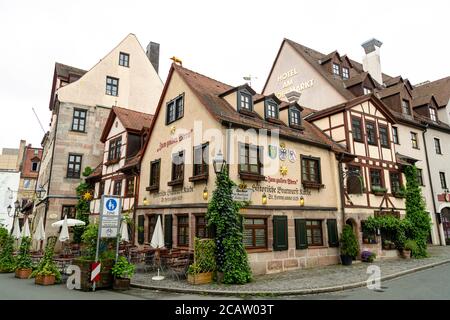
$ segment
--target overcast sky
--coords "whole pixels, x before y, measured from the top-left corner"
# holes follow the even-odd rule
[[[1,40],[0,63],[0,105],[3,111],[0,117],[0,147],[18,147],[20,138],[39,147],[43,133],[32,111],[33,106],[47,131],[50,118],[49,100],[55,61],[88,70],[114,47],[129,33],[135,33],[144,48],[150,40],[160,43],[160,76],[165,82],[173,54],[182,59],[184,66],[231,85],[244,84],[243,76],[250,75],[257,77],[252,84],[257,92],[261,90],[283,38],[288,38],[324,53],[336,50],[360,62],[364,51],[359,44],[373,37],[382,41],[381,56],[382,71],[393,76],[401,74],[413,83],[437,79],[450,75],[450,49],[448,15],[450,11],[449,1],[436,0],[420,1],[376,1],[372,0],[338,1],[286,1],[282,0],[262,1],[195,1],[178,0],[162,1],[108,0],[48,1],[14,1],[0,0],[0,30]]]

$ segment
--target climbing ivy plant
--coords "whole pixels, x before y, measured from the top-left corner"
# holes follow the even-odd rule
[[[90,185],[84,180],[77,186],[76,191],[78,199],[76,206],[76,219],[84,221],[87,224],[84,226],[78,226],[74,227],[74,234],[73,243],[82,243],[82,236],[86,228],[89,223],[90,203],[90,197],[85,195],[91,194],[92,186]],[[89,176],[93,171],[90,167],[86,167],[82,175],[85,177]]]
[[[411,238],[416,241],[418,248],[413,254],[415,258],[427,257],[427,241],[431,228],[431,220],[429,215],[426,211],[425,203],[423,199],[422,193],[417,180],[417,170],[415,166],[407,166],[404,171],[407,183],[406,186],[406,217],[411,223]]]
[[[224,172],[217,174],[216,183],[216,189],[214,190],[212,198],[208,206],[208,210],[206,216],[208,227],[214,228],[216,233],[216,254],[217,270],[224,273],[222,283],[233,284],[243,284],[251,281],[252,276],[246,251],[243,242],[243,218],[239,212],[240,208],[245,204],[233,201],[232,196],[232,188],[236,184],[229,178],[226,167]]]

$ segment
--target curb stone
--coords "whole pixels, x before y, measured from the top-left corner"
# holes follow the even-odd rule
[[[186,288],[176,288],[164,287],[153,285],[140,284],[136,283],[131,283],[131,287],[145,289],[179,293],[196,294],[204,294],[230,296],[240,296],[244,295],[253,296],[273,296],[296,295],[303,295],[325,293],[342,291],[366,286],[366,280],[358,282],[328,287],[293,290],[262,291],[243,291],[198,289]],[[442,261],[437,262],[406,270],[402,271],[382,277],[381,276],[381,281],[389,280],[420,271],[428,269],[445,264],[450,263],[450,258]]]

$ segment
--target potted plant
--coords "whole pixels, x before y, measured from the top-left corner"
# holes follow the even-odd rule
[[[16,257],[15,266],[15,277],[21,279],[28,279],[32,272],[32,268],[33,264],[30,254],[31,238],[29,237],[22,238],[18,256]]]
[[[345,225],[341,236],[340,245],[341,260],[343,265],[351,265],[353,259],[357,256],[359,251],[358,246],[358,242],[351,226]]]
[[[361,259],[363,262],[367,262],[371,263],[375,260],[376,256],[376,253],[368,251],[363,251],[361,255]]]
[[[203,239],[195,238],[194,255],[194,262],[188,267],[187,272],[187,279],[190,284],[202,284],[211,283],[213,278],[213,274],[216,270],[215,249],[216,248],[215,243],[213,239]]]
[[[61,274],[53,260],[54,250],[57,238],[53,236],[54,237],[49,237],[44,253],[44,255],[40,261],[36,269],[31,273],[30,277],[35,277],[35,284],[44,285],[52,285],[56,283],[61,281]]]
[[[98,224],[89,224],[86,228],[82,236],[82,243],[84,248],[82,256],[76,259],[74,259],[72,263],[80,268],[81,272],[81,291],[88,291],[92,290],[93,284],[90,279],[92,269],[92,265],[95,261],[98,232]],[[100,281],[96,283],[96,289],[112,288],[113,284],[113,276],[111,270],[114,264],[115,253],[111,248],[115,239],[107,240],[100,239],[99,248],[99,260],[101,264]]]
[[[418,246],[415,240],[410,239],[405,241],[403,248],[401,251],[402,253],[402,257],[406,259],[410,259],[413,252],[417,251],[418,250]]]
[[[11,235],[7,234],[3,239],[3,243],[2,248],[0,255],[0,273],[6,273],[13,272],[15,268],[15,258],[13,254],[14,250],[14,239]]]
[[[387,191],[387,189],[379,186],[372,186],[372,193],[375,195],[380,196],[384,195]]]
[[[386,250],[391,250],[395,249],[395,245],[394,242],[393,242],[389,240],[384,240],[383,243],[383,249]]]
[[[114,277],[113,289],[118,290],[128,290],[130,287],[130,280],[134,274],[135,270],[135,265],[131,264],[124,256],[120,256],[112,268],[111,271]]]
[[[405,198],[406,196],[406,188],[404,186],[400,186],[400,188],[396,190],[395,189],[392,193],[394,197],[399,198]]]

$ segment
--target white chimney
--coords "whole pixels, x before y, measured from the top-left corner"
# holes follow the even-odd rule
[[[363,58],[363,69],[370,74],[372,78],[380,84],[383,84],[381,68],[380,57],[380,49],[382,42],[374,38],[367,41],[362,44],[366,54]]]

